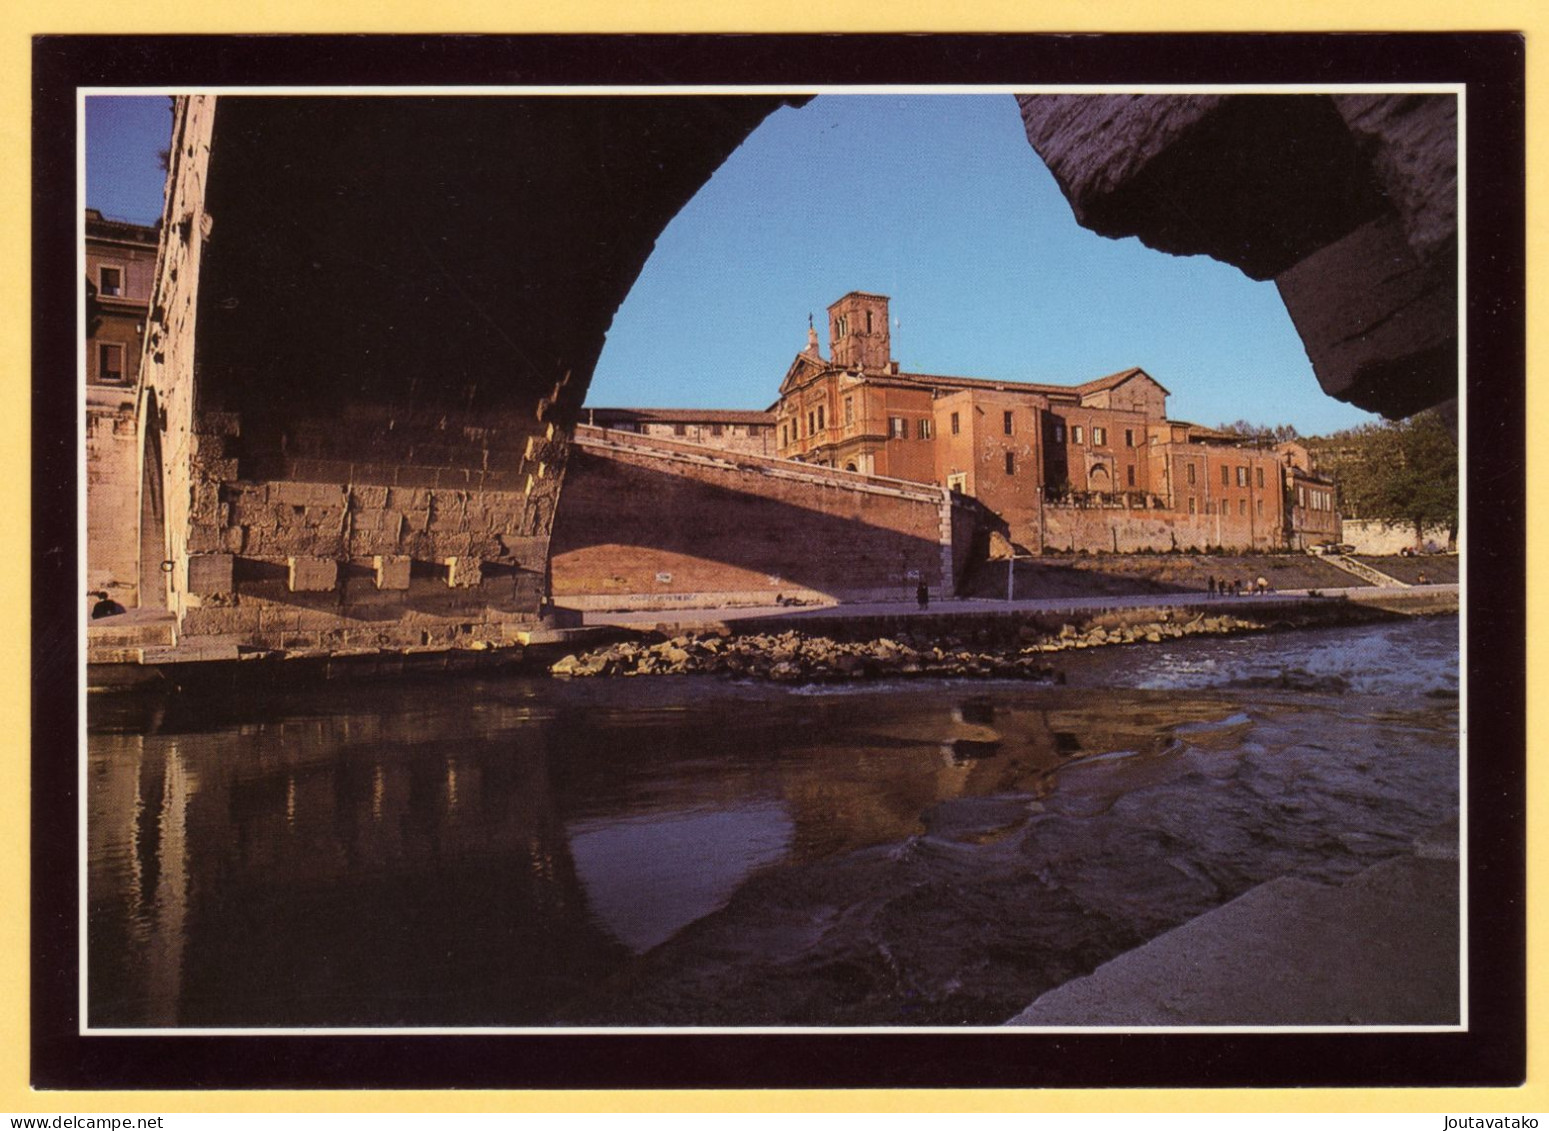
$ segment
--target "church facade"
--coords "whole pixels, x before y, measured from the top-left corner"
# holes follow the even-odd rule
[[[1312,516],[1312,502],[1325,507],[1332,487],[1288,453],[1258,447],[1241,437],[1167,418],[1167,389],[1139,367],[1066,386],[910,372],[891,356],[888,297],[855,290],[828,307],[829,357],[822,357],[815,327],[787,371],[771,411],[778,456],[863,474],[939,485],[977,500],[1003,524],[1009,552],[1296,549],[1337,518],[1330,505]]]

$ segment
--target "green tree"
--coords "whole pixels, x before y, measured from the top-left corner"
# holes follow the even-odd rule
[[[1334,477],[1339,487],[1342,511],[1349,517],[1379,520],[1388,525],[1413,528],[1417,547],[1427,527],[1446,526],[1451,540],[1457,535],[1459,504],[1457,443],[1453,427],[1441,412],[1432,409],[1400,421],[1365,426],[1325,438],[1318,445],[1321,467]]]
[[[1240,419],[1233,422],[1220,424],[1216,430],[1237,435],[1263,446],[1269,446],[1278,442],[1300,439],[1299,433],[1292,424],[1280,424],[1269,426]]]

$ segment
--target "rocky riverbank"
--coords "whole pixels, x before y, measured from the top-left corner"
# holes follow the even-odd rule
[[[1221,635],[1328,622],[1327,616],[1310,613],[1268,620],[1225,614],[1150,610],[1146,617],[1107,614],[1082,625],[1008,621],[1002,634],[904,632],[876,639],[839,641],[827,636],[791,631],[733,636],[717,633],[686,633],[667,638],[644,637],[565,657],[550,667],[551,675],[568,677],[708,674],[791,683],[805,683],[916,676],[1060,681],[1060,674],[1049,662],[1050,654],[1076,649],[1162,641],[1200,635]]]

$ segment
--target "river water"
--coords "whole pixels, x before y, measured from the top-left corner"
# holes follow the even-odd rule
[[[1458,620],[1437,618],[1359,627],[1182,641],[1060,654],[1064,685],[930,681],[796,688],[685,677],[565,681],[519,677],[337,686],[232,699],[93,699],[87,758],[88,1020],[91,1028],[996,1025],[1046,990],[1276,875],[1339,882],[1457,816],[1459,771]]]

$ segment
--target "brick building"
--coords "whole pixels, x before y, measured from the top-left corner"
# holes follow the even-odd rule
[[[747,455],[776,456],[774,415],[765,411],[709,409],[633,408],[587,408],[581,418],[587,425],[646,436],[696,444]]]
[[[1257,448],[1239,436],[1167,419],[1165,388],[1139,367],[1069,386],[905,372],[891,354],[887,296],[851,291],[828,308],[829,358],[821,356],[816,328],[785,374],[773,413],[779,456],[865,474],[941,485],[979,500],[1005,523],[1004,535],[1020,553],[1059,550],[1275,549],[1300,546],[1333,517],[1327,483],[1288,453]]]
[[[1337,508],[1336,483],[1317,471],[1315,462],[1308,447],[1293,441],[1279,444],[1275,449],[1284,463],[1288,504],[1288,546],[1292,549],[1304,549],[1322,543],[1344,541],[1341,516]]]
[[[86,369],[88,384],[132,386],[136,383],[149,301],[155,269],[159,233],[157,228],[107,219],[96,209],[87,209],[85,225],[85,250],[88,323]]]

